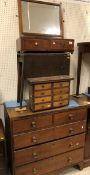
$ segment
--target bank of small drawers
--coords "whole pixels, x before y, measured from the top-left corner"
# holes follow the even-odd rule
[[[43,175],[59,169],[66,168],[64,167],[70,166],[81,163],[83,161],[84,151],[85,136],[86,124],[86,117],[87,111],[84,107],[80,109],[73,109],[62,111],[56,111],[45,113],[33,113],[33,115],[28,115],[28,112],[25,113],[25,117],[23,114],[23,117],[16,115],[19,117],[14,117],[11,121],[11,138],[13,138],[13,145],[12,149],[13,159],[13,167],[16,167],[13,171],[14,175],[28,175],[28,174],[32,175],[36,174],[37,175]]]
[[[29,85],[29,96],[30,106],[32,110],[32,111],[36,111],[48,109],[52,108],[61,107],[67,105],[68,105],[69,101],[69,97],[70,85],[70,81],[60,81],[62,82],[48,83]]]

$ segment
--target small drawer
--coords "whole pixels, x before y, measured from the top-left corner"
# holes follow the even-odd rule
[[[68,99],[69,98],[69,94],[65,94],[63,95],[54,95],[53,97],[53,101],[62,101],[60,100]]]
[[[30,115],[29,118],[25,118],[24,116],[24,119],[13,120],[12,125],[12,130],[13,134],[14,134],[27,131],[34,130],[41,128],[45,128],[51,126],[52,124],[52,115],[50,114],[46,114],[48,115],[39,115],[41,116],[37,115],[36,117],[34,116],[31,117]]]
[[[36,50],[34,51],[40,50],[38,51],[43,50],[48,50],[49,46],[49,41],[44,39],[24,39],[24,49],[26,50],[30,50],[28,51],[33,50],[31,51]]]
[[[34,99],[34,103],[40,103],[51,102],[51,96],[47,97],[42,97],[36,98]]]
[[[51,94],[51,90],[42,90],[40,91],[35,91],[34,93],[34,97],[39,97],[46,96],[50,96]]]
[[[35,104],[35,105],[34,109],[31,110],[36,111],[42,110],[49,109],[51,108],[51,103],[43,103],[41,104]]]
[[[45,142],[54,140],[62,138],[69,136],[75,135],[78,134],[85,132],[86,126],[86,121],[82,121],[80,122],[76,122],[69,124],[53,127],[48,128],[46,129],[30,132],[20,134],[16,135],[15,134],[13,138],[14,142],[14,150],[16,150],[20,148],[24,148],[29,146],[36,145],[40,143],[45,143]]]
[[[69,100],[67,99],[64,100],[53,102],[53,107],[59,107],[64,106],[69,104]]]
[[[53,156],[63,153],[73,150],[83,147],[84,147],[85,138],[85,134],[82,134],[78,135],[70,137],[55,141],[51,142],[50,142],[43,144],[28,148],[16,151],[14,151],[15,163],[16,166],[19,166],[32,162],[43,159]]]
[[[46,83],[48,84],[38,84],[34,85],[34,90],[42,90],[51,89],[51,83]]]
[[[21,175],[23,174],[28,175],[28,174],[32,175],[34,174],[39,175],[46,174],[53,171],[63,168],[67,167],[68,166],[76,164],[82,161],[83,161],[84,151],[84,149],[82,148],[80,149],[79,149],[66,153],[52,157],[50,157],[50,158],[35,162],[31,164],[27,164],[16,168],[15,171],[15,175]]]
[[[59,83],[54,83],[53,86],[55,88],[68,87],[70,83],[68,82],[57,82]]]
[[[57,89],[53,89],[53,94],[55,95],[59,95],[69,93],[69,88],[67,87],[63,88]]]
[[[84,120],[86,120],[87,114],[87,109],[77,109],[75,110],[71,110],[66,112],[62,112],[56,113],[52,116],[54,116],[53,121],[54,119],[54,124],[57,125],[67,123],[79,121]]]

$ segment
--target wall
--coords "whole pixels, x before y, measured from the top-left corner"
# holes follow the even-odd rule
[[[16,40],[19,36],[19,31],[18,20],[17,13],[18,15],[17,4],[17,0],[0,0],[0,101],[2,102],[11,100],[15,100],[17,97],[17,67],[16,46]],[[70,74],[71,75],[76,78],[75,79],[74,81],[71,85],[71,94],[76,92],[75,91],[76,87],[76,82],[77,62],[77,42],[88,41],[90,41],[90,5],[89,1],[86,3],[73,0],[62,0],[63,11],[64,21],[64,34],[65,38],[70,38],[75,39],[75,50],[73,55],[71,55],[71,59]],[[87,55],[84,60],[83,64],[81,80],[80,92],[84,92],[87,91],[87,88],[90,82],[89,81],[90,74],[89,67],[90,63],[88,61],[89,55]],[[48,1],[55,2],[61,2],[58,0],[50,0]]]

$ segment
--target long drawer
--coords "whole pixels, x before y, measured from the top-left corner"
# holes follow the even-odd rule
[[[58,112],[53,114],[53,121],[55,125],[58,125],[66,123],[78,121],[85,120],[86,118],[87,113],[87,109],[78,109],[74,110],[70,110],[65,112],[60,112],[62,113]]]
[[[29,116],[30,117],[26,118],[25,117],[21,119],[20,117],[18,120],[13,120],[12,125],[12,130],[13,134],[14,134],[27,131],[33,130],[41,128],[45,128],[51,126],[52,124],[52,114],[48,114],[44,115],[45,114],[41,115],[43,114],[36,116],[37,117],[31,116],[33,117]]]
[[[17,167],[15,170],[15,175],[31,175],[35,174],[40,175],[45,174],[58,169],[66,167],[72,165],[76,164],[82,161],[83,159],[83,155],[84,149],[82,148],[80,149],[78,149],[64,154],[55,156],[50,158],[39,161],[33,163],[27,164],[23,166]]]
[[[67,124],[59,126],[49,128],[41,130],[25,133],[20,134],[16,135],[13,136],[14,145],[14,149],[17,149],[27,147],[33,145],[40,144],[38,143],[43,143],[48,141],[52,141],[52,140],[61,138],[77,134],[85,132],[86,125],[86,121],[79,121],[81,122],[70,123],[72,124]]]
[[[64,139],[51,142],[39,145],[24,149],[20,150],[14,152],[15,165],[18,166],[31,162],[32,162],[46,158],[57,155],[63,153],[73,150],[83,147],[84,147],[85,135],[86,134],[81,134],[79,135],[78,135],[70,137]]]

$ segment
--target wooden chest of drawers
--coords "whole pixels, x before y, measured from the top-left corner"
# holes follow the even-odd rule
[[[40,112],[34,112],[34,113],[27,109],[26,111],[22,112],[16,112],[15,108],[8,109],[7,107],[5,118],[7,126],[7,131],[6,131],[8,134],[7,138],[8,142],[8,151],[10,155],[11,153],[10,163],[10,167],[12,175],[32,175],[36,174],[38,175],[42,175],[54,172],[54,171],[58,170],[75,165],[77,164],[82,165],[84,156],[84,147],[85,139],[86,123],[87,109],[82,107],[78,108],[73,108],[72,108],[67,109],[63,108],[62,109],[58,108],[57,109]]]
[[[3,125],[1,119],[0,120],[0,175],[5,175],[5,138],[4,134]]]
[[[32,111],[37,111],[47,109],[53,108],[60,107],[67,105],[68,105],[69,101],[70,87],[70,80],[73,79],[68,76],[51,76],[49,77],[44,77],[34,78],[30,78],[28,79],[29,87],[29,97],[30,107]]]

